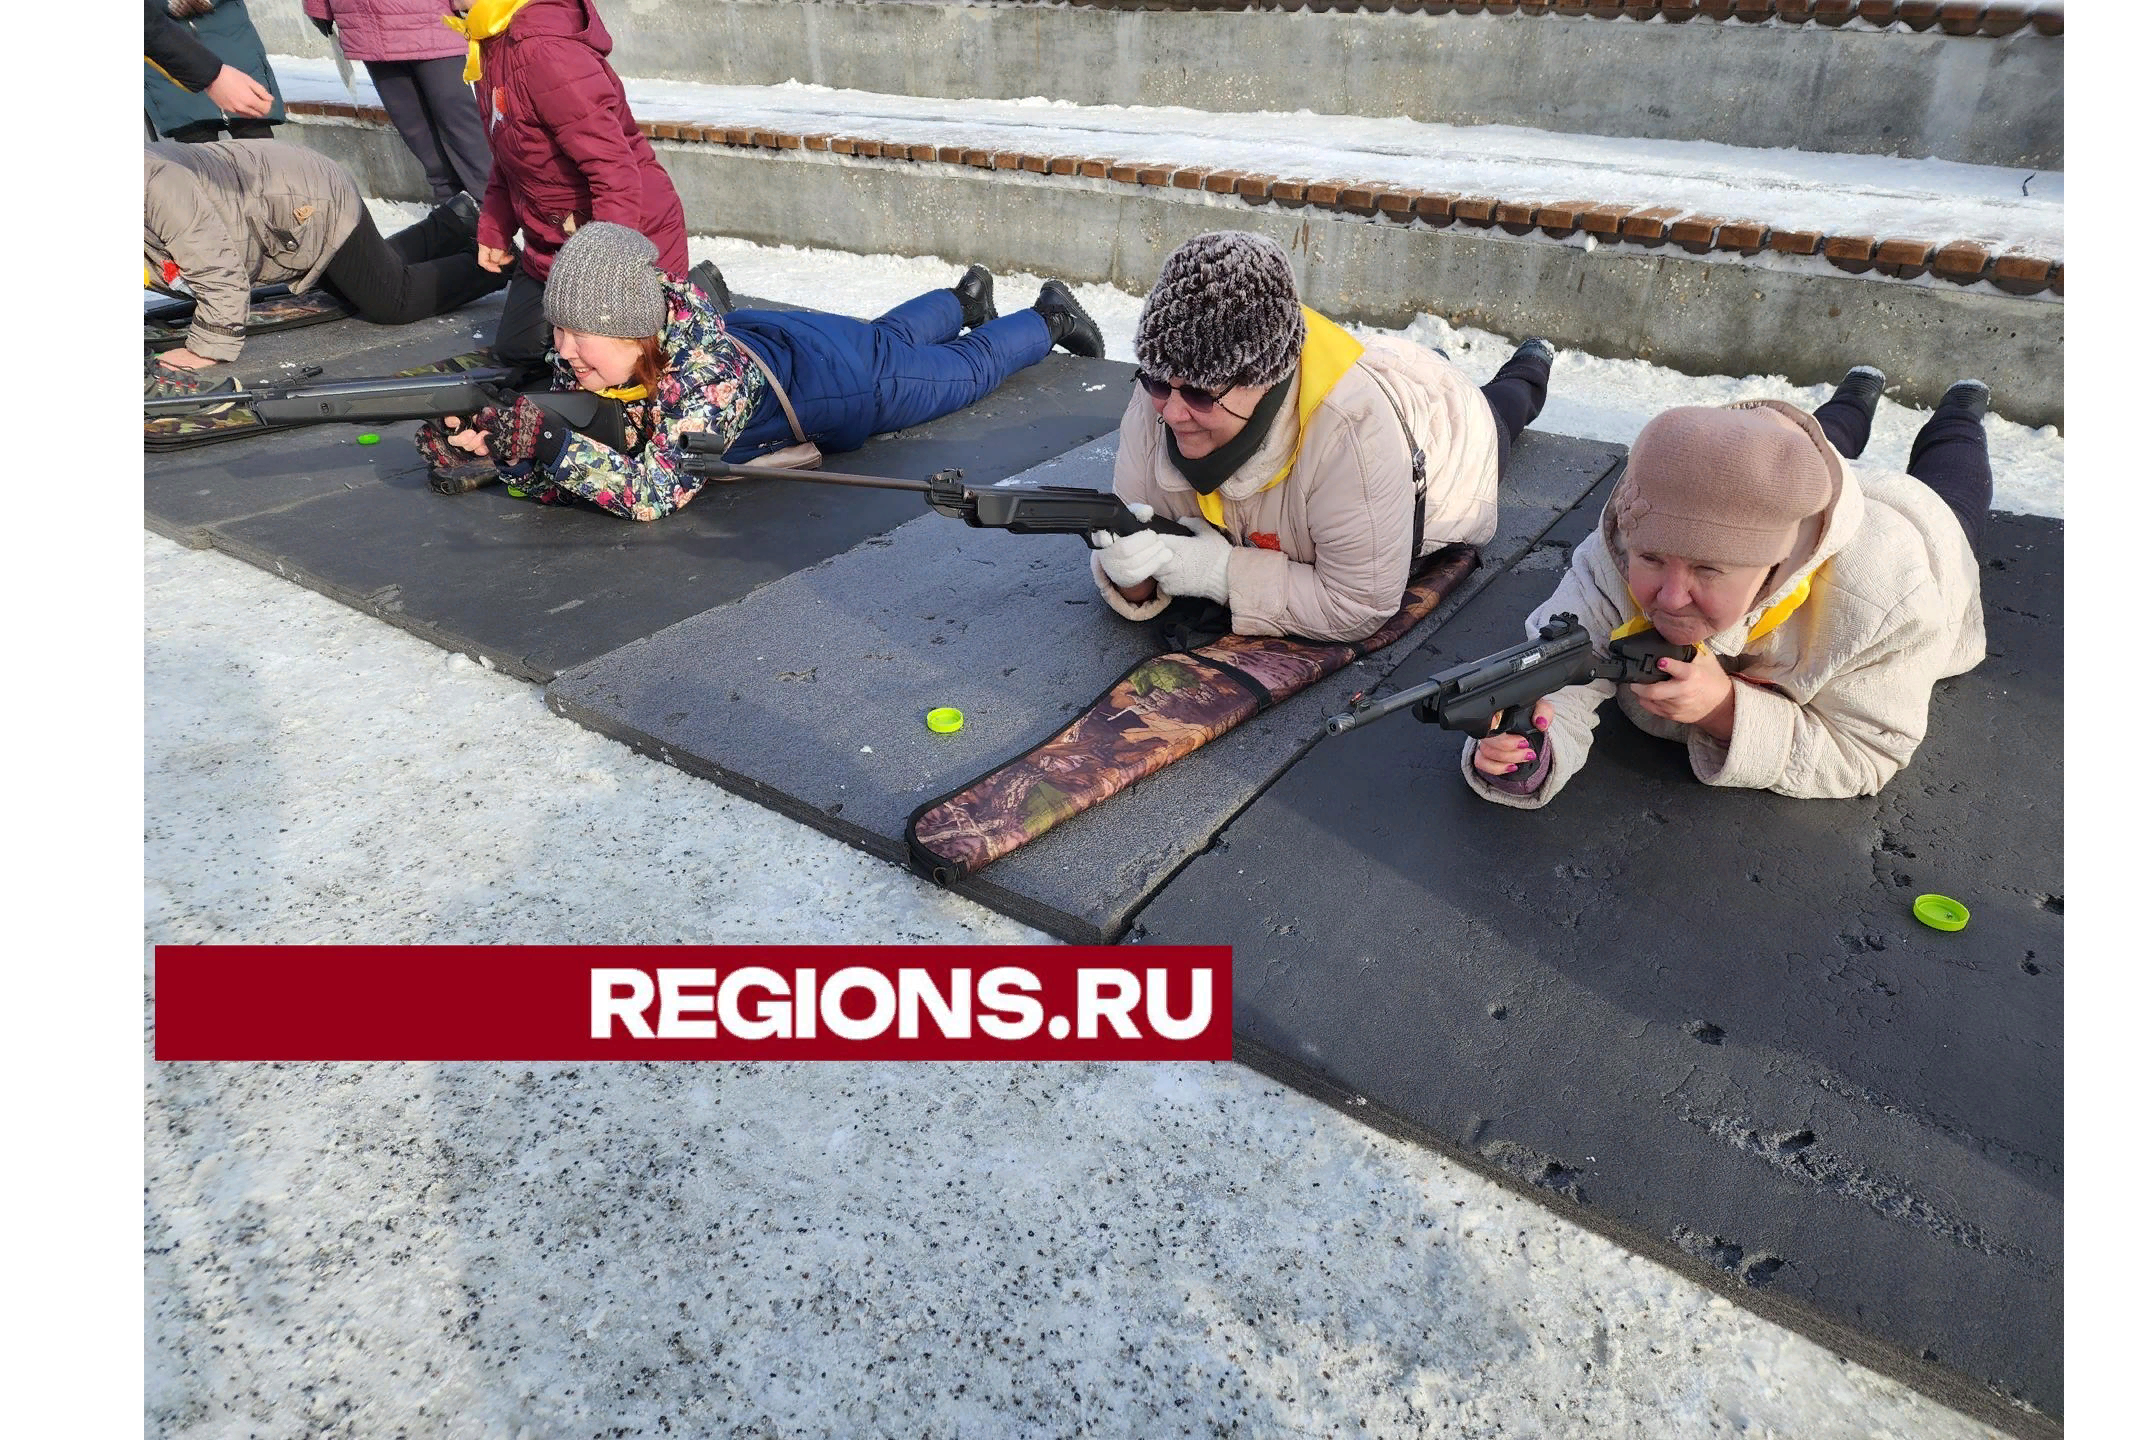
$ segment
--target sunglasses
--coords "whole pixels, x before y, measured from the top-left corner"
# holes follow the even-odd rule
[[[1154,378],[1142,369],[1136,369],[1134,379],[1144,389],[1152,403],[1158,408],[1166,404],[1172,394],[1181,398],[1188,409],[1196,415],[1205,416],[1219,410],[1239,419],[1248,419],[1220,403],[1221,399],[1234,390],[1234,385],[1215,392],[1191,386],[1179,386]]]

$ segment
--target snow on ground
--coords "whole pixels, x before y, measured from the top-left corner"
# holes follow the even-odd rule
[[[148,1065],[146,1427],[156,1436],[734,1434],[1365,1433],[1457,1437],[1605,1434],[1884,1440],[1997,1435],[1415,1146],[1394,1142],[1235,1065],[629,1065]],[[153,942],[1014,941],[1040,936],[550,714],[535,690],[235,560],[146,536],[146,937]]]
[[[1300,178],[1398,185],[1517,199],[1659,204],[1801,230],[2017,245],[2039,254],[2063,255],[2063,174],[1951,162],[1570,134],[1507,125],[1457,126],[1404,119],[1291,112],[1211,113],[1179,107],[1089,106],[1047,99],[953,100],[843,90],[791,81],[768,88],[629,79],[624,83],[638,120],[688,121],[1051,154],[1099,156],[1125,162],[1259,171]],[[273,65],[288,99],[345,100],[348,94],[330,62],[277,55]],[[362,104],[377,104],[366,79],[357,79]]]

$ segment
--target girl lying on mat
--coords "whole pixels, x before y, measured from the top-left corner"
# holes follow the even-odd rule
[[[990,273],[973,266],[956,287],[923,293],[873,322],[819,312],[740,310],[723,316],[704,287],[666,278],[655,242],[623,226],[598,221],[580,228],[560,249],[543,290],[544,311],[555,332],[554,388],[595,391],[610,402],[584,430],[574,429],[526,398],[482,411],[465,427],[454,418],[426,427],[416,442],[431,466],[433,487],[449,493],[498,477],[540,503],[588,502],[630,519],[655,520],[689,503],[705,481],[683,469],[683,434],[708,431],[724,439],[729,462],[816,463],[820,450],[851,450],[876,434],[917,425],[970,405],[1059,345],[1081,354],[1100,355],[1101,335],[1062,284],[1047,281],[1032,308],[1000,317],[993,307]]]
[[[1277,243],[1232,230],[1199,235],[1170,255],[1144,308],[1137,336],[1138,388],[1122,420],[1113,488],[1118,497],[1194,529],[1192,538],[1142,531],[1120,538],[1098,531],[1092,563],[1096,585],[1112,608],[1129,619],[1151,619],[1182,595],[1226,606],[1233,632],[1347,642],[1365,637],[1393,615],[1420,556],[1451,542],[1485,543],[1496,530],[1496,492],[1509,444],[1544,405],[1554,348],[1544,340],[1527,341],[1487,386],[1475,386],[1436,351],[1393,337],[1362,342],[1300,303],[1287,256]]]
[[[1985,654],[1975,535],[1988,516],[1993,481],[1982,427],[1990,391],[1977,380],[1953,385],[1914,442],[1907,474],[1850,466],[1865,444],[1885,377],[1858,366],[1814,416],[1778,401],[1750,401],[1723,408],[1684,407],[1660,413],[1640,434],[1597,528],[1577,549],[1563,583],[1526,623],[1531,634],[1554,612],[1574,611],[1596,636],[1654,628],[1672,644],[1700,646],[1692,662],[1662,661],[1672,680],[1624,687],[1621,711],[1648,733],[1684,742],[1695,773],[1705,784],[1763,789],[1801,798],[1875,794],[1909,759],[1923,737],[1933,684],[1974,667]],[[1586,761],[1600,703],[1618,687],[1602,681],[1560,691],[1538,705],[1539,749],[1510,733],[1466,745],[1467,780],[1486,798],[1529,809],[1547,803]]]

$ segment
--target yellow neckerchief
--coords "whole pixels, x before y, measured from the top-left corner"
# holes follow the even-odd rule
[[[1287,479],[1299,455],[1304,431],[1327,394],[1361,356],[1363,348],[1361,342],[1311,308],[1302,307],[1305,335],[1296,383],[1298,431],[1295,446],[1279,473],[1259,493],[1272,489]],[[1225,507],[1218,489],[1210,494],[1195,494],[1201,515],[1217,528],[1223,528]]]
[[[475,0],[464,18],[447,12],[442,18],[444,24],[466,36],[468,40],[467,59],[463,74],[464,83],[472,84],[481,78],[480,42],[503,33],[518,12],[532,0]]]
[[[646,398],[649,392],[644,385],[638,383],[622,387],[596,390],[592,392],[603,398],[623,402],[632,402]]]
[[[1817,567],[1801,577],[1792,593],[1779,603],[1770,607],[1749,631],[1746,641],[1747,647],[1776,630],[1803,604],[1810,594],[1813,576],[1817,573]],[[1654,627],[1652,622],[1645,616],[1631,594],[1628,602],[1634,616],[1611,632],[1610,639],[1616,640]]]

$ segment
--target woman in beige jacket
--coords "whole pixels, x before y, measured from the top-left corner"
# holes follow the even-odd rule
[[[1776,400],[1667,410],[1644,427],[1595,532],[1578,547],[1560,587],[1526,622],[1531,634],[1554,612],[1572,611],[1599,637],[1653,628],[1674,644],[1699,646],[1692,662],[1662,661],[1668,681],[1622,688],[1602,681],[1560,691],[1538,705],[1539,748],[1508,733],[1466,745],[1464,772],[1477,793],[1503,804],[1535,809],[1556,795],[1588,757],[1600,703],[1617,690],[1621,712],[1644,731],[1685,743],[1695,775],[1705,784],[1770,790],[1787,796],[1836,798],[1878,793],[1923,739],[1934,682],[1973,668],[1985,654],[1975,535],[1988,516],[1992,484],[1981,422],[1990,392],[1978,381],[1952,386],[1915,441],[1907,475],[1848,464],[1863,447],[1884,377],[1859,366],[1815,416]]]
[[[1270,240],[1241,231],[1196,236],[1170,256],[1145,306],[1138,333],[1139,386],[1122,421],[1113,488],[1122,500],[1193,528],[1192,538],[1143,531],[1117,539],[1099,532],[1092,561],[1095,583],[1111,607],[1130,619],[1152,619],[1182,595],[1226,605],[1234,633],[1350,642],[1368,636],[1396,611],[1417,559],[1449,542],[1485,543],[1496,530],[1497,488],[1506,447],[1543,406],[1553,350],[1545,341],[1528,341],[1487,387],[1475,386],[1438,353],[1396,338],[1361,342],[1300,304],[1286,254]]]

